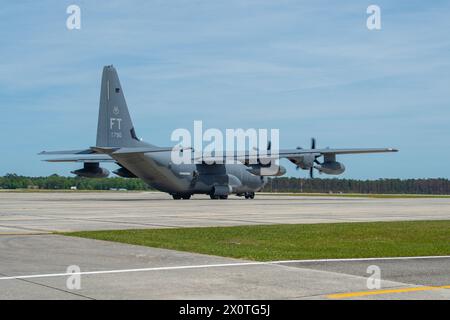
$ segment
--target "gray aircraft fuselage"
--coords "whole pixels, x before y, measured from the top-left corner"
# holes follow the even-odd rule
[[[172,194],[209,194],[214,186],[232,186],[230,193],[242,193],[259,191],[267,182],[267,177],[256,176],[249,172],[248,167],[242,164],[227,164],[219,165],[197,164],[173,164],[171,160],[171,152],[162,152],[160,153],[144,154],[138,160],[112,155],[118,162],[138,177],[154,188]]]

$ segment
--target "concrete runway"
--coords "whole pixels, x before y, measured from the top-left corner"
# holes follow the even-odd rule
[[[450,199],[359,199],[324,197],[258,196],[254,201],[235,198],[225,201],[212,201],[200,196],[198,200],[174,201],[159,193],[18,193],[0,192],[0,277],[34,276],[22,279],[0,279],[0,299],[222,299],[450,299],[450,257],[404,260],[400,259],[360,261],[331,261],[293,262],[270,264],[247,264],[248,261],[183,252],[47,234],[53,231],[231,225],[287,223],[304,223],[391,220],[438,219],[450,219]],[[47,275],[65,273],[69,265],[78,265],[82,272],[94,272],[90,274],[81,274],[81,290],[67,289],[67,275]],[[370,264],[380,266],[382,282],[381,291],[375,293],[367,288],[367,268]]]
[[[324,197],[301,197],[262,195],[258,194],[254,200],[247,200],[233,196],[229,200],[212,201],[206,196],[196,195],[194,199],[173,201],[168,194],[152,192],[131,193],[123,192],[85,193],[20,193],[0,192],[0,234],[47,233],[57,231],[69,231],[115,229],[211,226],[224,226],[262,224],[343,222],[450,219],[450,198],[384,199]]]

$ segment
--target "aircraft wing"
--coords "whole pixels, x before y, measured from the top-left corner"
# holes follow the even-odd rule
[[[198,157],[194,159],[199,161],[224,163],[228,160],[232,160],[239,161],[243,163],[247,163],[258,160],[265,161],[275,160],[280,158],[295,159],[300,158],[306,155],[314,155],[317,157],[324,155],[351,154],[381,153],[392,152],[396,152],[399,150],[392,148],[341,148],[337,149],[327,148],[322,149],[281,149],[277,154],[270,151],[258,152],[257,151],[251,152],[246,151],[244,152],[236,152],[230,155],[223,152],[224,156],[216,156]]]
[[[329,154],[353,154],[374,153],[397,152],[397,149],[389,148],[341,148],[339,149],[326,148],[322,149],[292,149],[280,150],[279,153],[280,157],[286,157],[299,155],[306,154],[318,154],[322,155]]]

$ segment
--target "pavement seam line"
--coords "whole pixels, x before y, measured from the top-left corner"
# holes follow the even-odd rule
[[[48,285],[43,284],[25,279],[18,279],[16,280],[22,281],[26,283],[33,284],[39,286],[44,287],[58,291],[59,291],[73,295],[88,299],[89,300],[96,300],[96,299],[85,295],[73,292],[55,287]],[[2,275],[4,275],[3,273]]]

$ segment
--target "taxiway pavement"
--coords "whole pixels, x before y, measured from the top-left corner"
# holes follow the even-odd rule
[[[161,249],[50,234],[57,231],[145,228],[158,228],[293,223],[310,223],[368,221],[422,220],[450,219],[450,199],[421,198],[417,199],[385,199],[259,195],[252,201],[234,197],[227,200],[210,200],[202,195],[190,200],[172,200],[166,194],[149,192],[63,193],[20,193],[0,192],[0,299],[305,299],[450,299],[450,258],[369,260],[294,262],[267,264],[253,264],[248,261]],[[93,272],[81,275],[81,290],[67,288],[68,275],[52,275],[65,273],[70,265],[79,266],[81,272]],[[374,293],[367,286],[367,268],[371,265],[379,266],[381,273],[381,292]],[[27,276],[20,279],[4,279],[4,277]]]
[[[53,193],[20,193],[0,192],[0,234],[48,233],[58,231],[75,231],[141,228],[157,228],[270,224],[351,222],[415,220],[450,220],[450,198],[383,199],[363,198],[284,196],[257,194],[256,198],[251,200],[235,197],[225,200],[211,200],[206,196],[196,195],[192,200],[174,200],[167,194],[155,192],[100,192],[84,193],[80,192],[66,193],[61,192]]]

